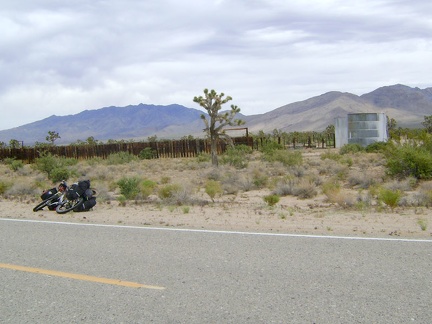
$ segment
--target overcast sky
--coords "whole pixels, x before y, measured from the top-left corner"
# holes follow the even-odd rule
[[[262,113],[333,90],[361,95],[383,86],[401,83],[413,87],[426,88],[432,86],[432,2],[428,0],[364,0],[360,1],[338,0],[192,0],[185,1],[171,0],[149,1],[145,0],[0,0],[0,105],[1,109],[0,130],[13,128],[51,116],[75,114],[87,109],[144,104],[166,105],[176,103],[192,108],[200,108],[193,101],[193,96],[202,95],[205,87],[234,97],[230,103],[239,106],[243,114],[250,115]]]

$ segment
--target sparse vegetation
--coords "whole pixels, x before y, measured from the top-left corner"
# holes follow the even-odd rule
[[[140,187],[139,189],[140,182],[141,180],[137,177],[124,177],[117,181],[117,183],[120,188],[120,192],[127,200],[134,199],[137,197],[140,192]]]
[[[263,197],[263,199],[269,206],[273,206],[279,202],[280,198],[278,195],[272,194],[271,195],[267,195]]]
[[[221,195],[223,191],[222,192],[222,187],[220,182],[215,180],[211,180],[211,179],[207,181],[205,187],[205,191],[212,200],[214,203],[214,200],[217,195]]]
[[[296,218],[306,210],[315,213],[315,217],[321,219],[328,211],[342,210],[364,217],[369,213],[387,215],[390,211],[402,214],[414,209],[417,217],[412,223],[423,231],[427,231],[429,219],[428,208],[432,207],[432,183],[429,179],[432,161],[430,152],[425,148],[430,143],[427,139],[419,144],[382,144],[370,145],[366,150],[360,150],[355,146],[346,146],[343,153],[335,149],[316,150],[286,149],[271,140],[258,151],[251,151],[250,147],[240,145],[229,149],[221,157],[221,165],[217,168],[212,167],[208,153],[195,158],[157,159],[139,158],[127,152],[112,154],[105,160],[98,158],[82,161],[62,158],[43,152],[33,165],[23,164],[20,160],[4,159],[0,165],[0,195],[8,200],[25,195],[30,203],[39,199],[41,189],[53,187],[53,183],[69,179],[90,178],[94,187],[104,189],[97,202],[122,206],[150,206],[154,209],[172,209],[172,213],[195,213],[206,205],[222,208],[224,214],[240,210],[246,203],[252,205],[251,214],[256,215],[256,224],[263,224],[269,213],[288,224],[292,219],[287,219],[288,213]],[[275,208],[263,208],[263,201],[268,205]],[[318,228],[325,229],[327,225],[317,225]]]
[[[379,201],[381,201],[392,209],[394,209],[398,204],[402,196],[402,192],[399,190],[394,190],[385,188],[381,188],[379,191],[378,196]]]

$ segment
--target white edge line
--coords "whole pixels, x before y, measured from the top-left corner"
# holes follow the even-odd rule
[[[310,238],[331,239],[356,240],[388,241],[416,242],[425,243],[432,243],[432,240],[424,239],[393,238],[368,237],[334,236],[303,234],[274,233],[258,232],[247,232],[237,231],[215,230],[192,229],[180,228],[157,227],[143,226],[135,226],[121,225],[105,224],[83,223],[64,222],[56,221],[31,220],[25,219],[0,218],[0,221],[25,222],[34,223],[42,223],[66,225],[81,226],[107,227],[114,228],[136,229],[147,230],[173,231],[207,233],[224,234],[256,235],[257,236],[269,236],[292,237]]]

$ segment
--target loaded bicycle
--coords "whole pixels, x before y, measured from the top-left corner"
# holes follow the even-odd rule
[[[37,205],[33,208],[33,211],[36,212],[43,209],[44,207],[48,207],[49,210],[56,210],[56,208],[59,204],[59,203],[63,201],[63,198],[68,187],[66,182],[62,181],[57,188],[53,188],[46,190],[42,193],[41,198],[43,201]]]
[[[69,188],[64,180],[57,188],[54,188],[44,191],[41,197],[43,201],[33,208],[34,212],[41,210],[46,206],[50,210],[54,210],[60,214],[64,214],[70,211],[80,212],[89,210],[96,205],[97,190],[93,188],[90,188],[90,180],[85,180],[74,183]]]

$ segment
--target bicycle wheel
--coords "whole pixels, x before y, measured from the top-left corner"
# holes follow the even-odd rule
[[[58,195],[54,195],[54,196],[48,198],[43,201],[33,208],[33,211],[36,212],[43,209],[45,207],[49,205],[53,201],[56,199],[58,199]]]
[[[48,199],[44,201],[43,201],[33,208],[33,211],[36,212],[43,209],[44,207],[48,205],[48,202],[52,199]]]
[[[78,199],[72,200],[66,200],[59,204],[56,208],[56,212],[60,214],[64,214],[76,208],[81,206],[84,202],[84,198],[80,197]]]

